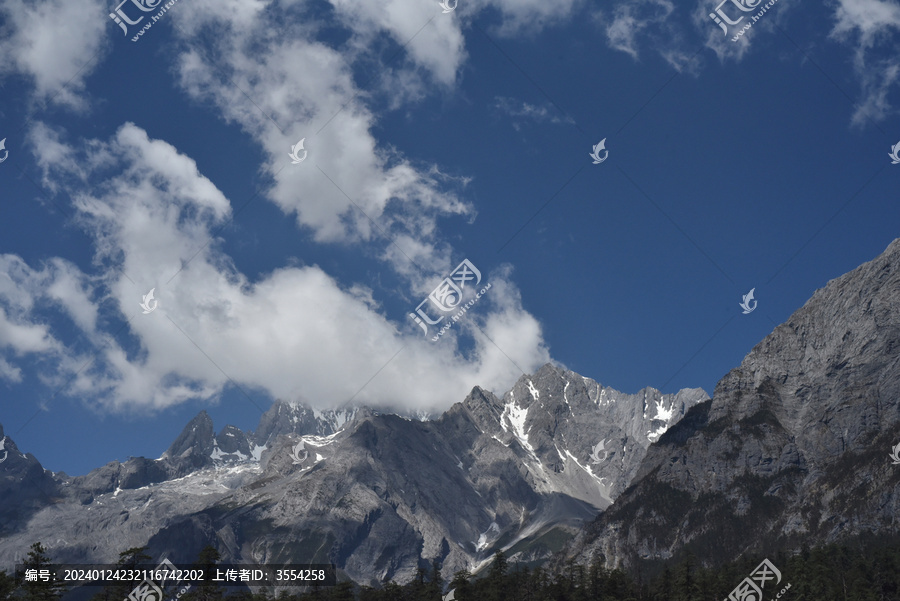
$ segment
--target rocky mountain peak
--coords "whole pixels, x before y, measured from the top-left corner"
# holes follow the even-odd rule
[[[214,438],[213,421],[206,411],[202,409],[185,427],[181,433],[165,452],[163,457],[173,460],[187,460],[203,458],[208,458],[214,446]],[[197,468],[203,465],[196,465]]]
[[[727,561],[749,551],[770,553],[795,550],[800,541],[812,545],[832,542],[861,533],[891,531],[900,503],[900,475],[886,456],[900,437],[900,243],[898,239],[875,259],[830,282],[772,332],[717,384],[713,399],[690,410],[685,418],[648,450],[631,488],[577,538],[568,552],[582,560],[601,554],[614,563],[626,564],[674,556],[687,546],[704,563]],[[714,533],[707,525],[717,523]]]
[[[365,407],[355,406],[332,409],[319,410],[298,402],[291,403],[278,400],[263,414],[255,431],[249,439],[259,447],[267,447],[279,437],[292,434],[302,436],[308,435],[325,436],[333,434],[352,421],[371,415],[372,411]]]
[[[243,431],[232,425],[226,425],[222,430],[215,438],[215,447],[213,450],[213,455],[226,456],[232,456],[236,459],[249,459],[252,454],[254,445]]]

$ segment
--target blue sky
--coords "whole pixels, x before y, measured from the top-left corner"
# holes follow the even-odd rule
[[[897,187],[900,169],[887,155],[899,140],[897,40],[900,3],[875,0],[839,0],[818,4],[779,0],[736,42],[730,39],[764,4],[744,13],[732,1],[720,9],[732,19],[747,15],[727,36],[708,16],[719,5],[707,1],[463,0],[446,14],[435,0],[348,1],[179,0],[133,43],[137,31],[163,8],[154,0],[119,5],[129,20],[147,17],[124,33],[108,15],[118,7],[96,0],[0,0],[0,136],[9,154],[0,169],[0,422],[21,450],[35,454],[47,469],[77,475],[115,459],[160,455],[192,416],[206,408],[217,424],[252,429],[273,399],[304,400],[322,408],[352,403],[433,411],[446,409],[477,384],[502,395],[519,376],[551,360],[618,390],[703,388],[711,394],[717,381],[826,282],[877,256],[900,232]],[[423,333],[409,315],[466,258],[491,288],[437,341]],[[588,153],[603,138],[608,157],[595,165]],[[758,306],[744,315],[738,303],[753,288]],[[301,138],[306,158],[296,165],[288,155]],[[144,314],[139,303],[153,288],[152,312]]]

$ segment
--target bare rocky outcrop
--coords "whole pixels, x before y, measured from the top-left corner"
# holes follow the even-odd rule
[[[894,533],[900,502],[900,466],[894,465],[888,455],[900,439],[900,243],[897,239],[879,257],[830,282],[751,351],[742,362],[718,383],[712,400],[693,407],[683,421],[664,434],[645,456],[632,485],[606,512],[586,527],[557,559],[559,565],[568,558],[587,561],[602,557],[614,565],[634,566],[643,560],[667,559],[689,548],[705,564],[717,564],[751,552],[766,554],[834,541],[862,533]]]

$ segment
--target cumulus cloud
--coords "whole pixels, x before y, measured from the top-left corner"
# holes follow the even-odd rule
[[[2,26],[0,30],[0,75],[19,74],[26,76],[33,82],[36,99],[42,103],[51,102],[77,110],[85,110],[88,104],[84,95],[85,80],[93,71],[105,51],[105,38],[103,30],[108,24],[106,3],[99,0],[86,0],[78,2],[63,0],[0,0],[0,11]]]
[[[265,155],[262,169],[273,184],[264,194],[321,243],[367,242],[388,232],[396,241],[408,233],[430,245],[438,245],[436,219],[451,215],[474,216],[474,209],[454,192],[466,182],[443,175],[436,165],[417,165],[397,150],[381,143],[371,133],[377,117],[364,103],[352,77],[352,66],[348,56],[320,42],[305,39],[302,31],[275,37],[268,32],[290,26],[272,21],[279,15],[259,14],[242,17],[240,30],[233,23],[219,24],[232,16],[221,11],[203,11],[201,2],[191,10],[198,11],[185,40],[187,47],[178,60],[178,76],[182,86],[195,100],[213,103],[227,121],[239,124],[257,143]],[[207,52],[196,37],[206,27],[224,27],[234,33],[220,37],[214,52]],[[301,169],[291,165],[286,152],[301,138],[308,155]],[[426,58],[424,48],[418,55],[424,68],[435,69],[435,77],[443,78],[449,71]],[[436,270],[443,259],[432,247],[425,269]],[[360,30],[366,13],[345,17]],[[386,255],[403,262],[414,249],[405,249],[399,254]],[[220,77],[222,70],[230,74],[226,81]]]
[[[94,239],[97,265],[105,268],[90,289],[74,267],[57,262],[48,274],[37,274],[17,257],[7,259],[23,273],[20,285],[0,288],[5,306],[18,307],[17,330],[0,338],[14,341],[16,352],[67,351],[46,327],[27,321],[27,309],[37,297],[68,300],[70,307],[60,306],[94,343],[95,358],[87,370],[81,357],[62,361],[57,378],[74,377],[70,391],[112,409],[158,409],[191,399],[211,399],[232,383],[253,394],[260,392],[275,398],[303,399],[317,406],[336,406],[350,401],[378,406],[435,409],[461,400],[475,384],[504,390],[525,370],[532,370],[550,359],[537,321],[525,311],[508,272],[486,275],[493,287],[441,342],[431,343],[409,321],[391,322],[365,285],[340,283],[317,266],[279,267],[251,282],[218,247],[212,232],[231,217],[230,202],[198,169],[195,162],[164,141],[152,139],[139,127],[127,123],[108,141],[89,141],[64,148],[67,156],[76,156],[82,165],[103,165],[94,172],[88,168],[77,177],[64,164],[57,167],[45,159],[46,176],[61,182],[77,209],[77,218]],[[121,341],[99,343],[102,334],[95,297],[109,298],[141,348],[129,351]],[[142,295],[153,288],[159,305],[145,316],[138,305]],[[475,347],[464,355],[459,351],[457,336],[471,335]],[[11,359],[0,371],[15,380],[18,368]],[[37,141],[51,130],[38,123],[31,135]],[[64,133],[54,132],[53,139],[66,146]]]
[[[71,200],[77,222],[91,235],[94,257],[89,273],[59,258],[31,266],[15,255],[6,256],[13,274],[0,290],[1,327],[0,378],[21,382],[25,357],[49,360],[56,369],[42,370],[47,383],[71,383],[66,391],[113,409],[158,409],[191,399],[210,399],[232,384],[248,392],[333,406],[349,401],[390,407],[437,408],[461,400],[474,384],[503,391],[522,373],[550,360],[537,320],[523,309],[509,271],[485,274],[493,289],[437,344],[427,340],[409,319],[392,322],[371,290],[359,282],[340,282],[317,266],[279,266],[251,281],[220,248],[216,234],[232,217],[232,204],[190,157],[128,122],[106,140],[69,139],[64,129],[35,121],[26,133],[46,190]],[[332,0],[330,14],[351,36],[337,48],[322,41],[320,15],[298,0],[195,0],[166,15],[178,42],[172,47],[174,79],[191,98],[242,129],[259,151],[264,197],[295,218],[298,227],[316,242],[380,249],[378,258],[408,281],[407,295],[417,304],[460,260],[441,234],[440,220],[449,216],[475,217],[475,208],[459,197],[469,179],[411,158],[373,135],[379,116],[375,94],[386,96],[388,111],[457,84],[466,56],[463,29],[477,11],[496,10],[502,20],[493,30],[505,36],[534,30],[570,17],[580,2],[483,0],[463,7],[457,14],[441,15],[438,6],[413,0],[396,0],[372,6]],[[0,0],[6,23],[0,47],[8,57],[0,73],[24,73],[34,81],[34,95],[80,111],[90,105],[83,81],[105,54],[104,29],[120,34],[107,20],[108,7],[95,0],[77,6],[59,0]],[[47,311],[65,316],[76,332],[77,345],[44,318]],[[386,41],[404,50],[388,65],[368,50]],[[309,154],[302,166],[291,165],[286,152],[302,137]],[[152,314],[142,315],[138,301],[153,287],[160,305]],[[353,74],[362,66],[377,76],[363,88]],[[110,322],[128,325],[122,336],[112,336]],[[463,354],[458,337],[469,336],[475,344]]]
[[[462,33],[453,19],[442,15],[437,3],[421,2],[417,0],[391,0],[376,3],[351,0],[330,0],[340,20],[355,32],[354,46],[359,50],[366,51],[378,35],[387,32],[397,44],[404,46],[411,61],[431,73],[435,81],[446,86],[454,84],[461,64],[465,57]]]

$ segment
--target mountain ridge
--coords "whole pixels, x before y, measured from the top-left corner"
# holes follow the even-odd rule
[[[612,565],[634,567],[643,562],[665,560],[690,550],[703,564],[712,565],[752,552],[796,551],[802,544],[821,544],[862,533],[895,532],[894,517],[900,507],[900,474],[887,459],[900,434],[900,271],[900,238],[876,258],[831,281],[752,349],[741,363],[718,382],[711,400],[696,405],[646,453],[631,485],[609,509],[585,527],[556,559],[556,565],[567,559],[590,561],[601,556]]]
[[[548,558],[561,535],[569,536],[624,489],[648,446],[692,405],[708,397],[701,389],[687,389],[666,396],[649,387],[629,396],[550,363],[531,375],[524,375],[501,397],[478,387],[437,418],[423,421],[356,407],[342,411],[318,411],[299,403],[276,402],[261,418],[256,431],[246,432],[227,424],[217,435],[207,412],[200,411],[158,459],[133,458],[124,463],[112,462],[83,476],[48,475],[51,489],[43,503],[34,504],[24,524],[6,519],[5,539],[0,540],[0,563],[13,561],[33,540],[42,540],[67,561],[113,561],[116,550],[100,542],[113,535],[126,547],[147,545],[153,554],[190,562],[190,549],[215,543],[231,561],[332,561],[354,580],[373,583],[412,578],[419,567],[437,558],[449,569],[477,569],[499,548],[512,549],[517,560],[536,561]],[[0,478],[0,489],[10,490],[10,478]]]

